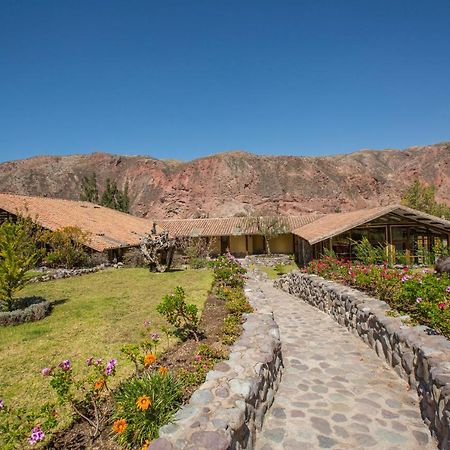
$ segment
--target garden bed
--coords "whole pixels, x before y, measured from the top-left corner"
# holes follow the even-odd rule
[[[438,333],[450,338],[450,277],[446,274],[437,277],[429,268],[418,269],[404,268],[391,268],[386,265],[363,264],[329,257],[324,257],[323,259],[311,262],[304,271],[310,274],[314,274],[360,290],[385,302],[392,308],[391,314],[406,315],[405,320],[409,320],[411,324],[419,324],[430,328],[430,333]]]
[[[109,421],[103,425],[100,435],[92,444],[90,440],[90,434],[91,430],[88,424],[83,421],[77,421],[71,428],[60,433],[54,437],[48,448],[59,450],[79,450],[87,448],[110,450],[117,450],[121,448],[112,438],[113,433],[111,429],[112,421]],[[205,303],[200,322],[200,328],[204,334],[200,343],[210,346],[223,353],[225,358],[227,356],[229,347],[222,344],[220,339],[223,322],[228,313],[225,307],[225,303],[214,295],[210,294]],[[184,371],[193,372],[193,360],[198,353],[199,344],[194,340],[189,340],[177,344],[162,355],[158,360],[159,365],[167,367],[171,371]],[[184,398],[186,402],[197,386],[191,385],[184,392]],[[108,405],[109,410],[112,410],[112,405]]]

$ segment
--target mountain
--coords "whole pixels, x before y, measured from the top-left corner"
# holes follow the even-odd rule
[[[214,216],[231,216],[251,212],[269,213],[274,212],[297,214],[314,211],[328,212],[341,211],[398,202],[404,190],[417,178],[423,182],[434,184],[437,188],[437,199],[450,205],[450,142],[423,147],[412,147],[404,150],[360,151],[355,153],[322,157],[260,156],[245,152],[226,152],[187,162],[171,160],[158,160],[150,157],[134,156],[121,156],[104,153],[98,153],[58,157],[42,156],[0,164],[0,191],[32,195],[44,195],[78,200],[82,177],[96,171],[100,188],[108,178],[115,180],[121,188],[128,179],[132,207],[131,212],[139,216],[154,218]]]

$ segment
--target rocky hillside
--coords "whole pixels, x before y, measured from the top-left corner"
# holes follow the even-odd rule
[[[421,147],[415,147],[404,150],[362,151],[350,154],[323,157],[259,156],[243,152],[231,152],[214,155],[188,162],[167,161],[144,157],[129,157],[100,153],[59,157],[37,157],[0,164],[0,191],[34,195],[44,195],[74,199],[79,199],[81,177],[95,171],[100,185],[104,185],[106,178],[115,179],[121,188],[128,179],[133,214],[150,218],[177,217],[197,217],[203,214],[214,216],[229,216],[255,211],[297,213],[316,211],[331,212],[398,202],[404,190],[416,178],[436,186],[439,200],[450,204],[450,143]]]

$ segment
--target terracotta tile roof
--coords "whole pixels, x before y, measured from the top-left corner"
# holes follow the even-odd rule
[[[139,245],[141,236],[151,230],[152,226],[151,221],[87,202],[66,200],[53,198],[24,196],[0,193],[0,210],[4,210],[12,214],[20,213],[29,216],[46,229],[53,230],[68,226],[76,226],[89,233],[90,239],[89,247],[98,251],[103,251],[107,249],[135,246]]]
[[[446,232],[450,232],[450,221],[443,219],[400,205],[390,205],[388,206],[365,209],[342,213],[327,214],[319,218],[313,222],[299,227],[293,230],[293,234],[300,236],[312,244],[325,240],[340,234],[390,213],[394,213],[407,219],[411,219],[418,222],[438,228]]]
[[[156,220],[157,224],[168,231],[170,235],[177,236],[188,236],[192,237],[201,236],[223,236],[249,234],[258,234],[257,228],[255,222],[255,218],[243,217],[229,217],[227,218],[182,219]],[[319,217],[316,213],[302,216],[281,216],[286,222],[286,232],[290,232],[294,229],[311,222]],[[270,220],[270,217],[262,217],[261,220]]]

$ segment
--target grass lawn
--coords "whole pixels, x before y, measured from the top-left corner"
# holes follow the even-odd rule
[[[55,306],[50,316],[40,321],[17,326],[0,328],[0,397],[11,406],[26,406],[37,407],[49,400],[55,398],[49,386],[49,379],[41,377],[41,369],[57,364],[63,359],[70,359],[75,368],[85,366],[85,360],[92,355],[106,360],[114,357],[119,360],[116,379],[124,377],[133,372],[119,350],[123,344],[141,340],[144,320],[149,319],[152,324],[148,331],[160,332],[165,323],[155,308],[163,296],[179,285],[185,289],[188,302],[195,304],[202,309],[212,282],[212,273],[208,270],[189,270],[164,273],[151,273],[146,269],[110,269],[78,277],[28,285],[21,291],[20,296],[38,295],[54,302]]]
[[[275,267],[271,267],[262,265],[255,265],[258,269],[267,273],[269,278],[271,279],[275,279],[298,268],[297,264],[294,262],[292,262],[288,265],[283,265],[278,268],[281,270],[277,270]]]

